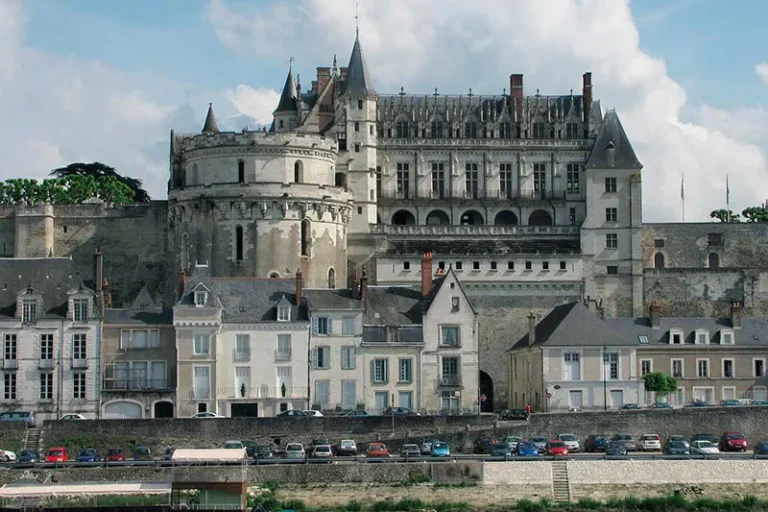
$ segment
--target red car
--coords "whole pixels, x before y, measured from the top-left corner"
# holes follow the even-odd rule
[[[725,432],[720,439],[720,451],[746,451],[747,447],[747,441],[744,435],[738,432]]]
[[[389,453],[387,448],[385,444],[378,442],[368,444],[366,451],[366,456],[371,458],[382,457],[389,457]]]
[[[123,461],[127,460],[125,454],[122,449],[118,448],[111,448],[107,450],[106,461],[110,462]]]
[[[557,440],[549,440],[546,446],[546,451],[547,455],[552,456],[568,456],[569,452],[567,446],[563,441]]]
[[[65,462],[69,460],[68,452],[66,448],[62,447],[54,447],[49,449],[46,455],[46,462],[50,463],[54,463]]]

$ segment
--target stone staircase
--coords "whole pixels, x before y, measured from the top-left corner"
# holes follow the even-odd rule
[[[568,474],[567,461],[557,461],[552,462],[552,490],[553,500],[557,503],[566,503],[571,501],[571,492]]]
[[[29,450],[39,451],[40,447],[41,435],[42,432],[40,428],[28,428],[26,433],[24,449]]]

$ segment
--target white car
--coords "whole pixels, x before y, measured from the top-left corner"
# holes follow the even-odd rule
[[[690,454],[707,455],[715,455],[720,454],[720,450],[715,444],[710,441],[704,440],[697,440],[690,443]]]
[[[85,420],[89,419],[80,414],[72,413],[74,414],[67,414],[63,415],[60,419],[62,421]]]
[[[225,416],[219,415],[212,412],[201,412],[196,414],[191,417],[192,418],[196,419],[207,418],[225,418]]]
[[[564,442],[567,448],[569,453],[577,452],[581,449],[579,440],[575,435],[571,434],[559,434],[558,439],[563,442]]]
[[[286,458],[291,459],[306,459],[306,453],[303,445],[299,443],[287,443],[285,450],[285,454]]]
[[[15,453],[16,452],[5,450],[0,450],[0,461],[5,462],[15,462],[17,461],[17,457]]]
[[[323,417],[323,415],[320,411],[314,410],[304,410],[305,415],[309,417]]]
[[[642,451],[661,451],[661,440],[659,434],[646,434],[641,437],[640,443]]]
[[[509,446],[510,450],[514,453],[516,452],[518,447],[523,441],[522,437],[514,436],[509,436],[504,438],[504,442]]]
[[[315,446],[312,452],[312,458],[332,458],[333,454],[331,446],[326,444],[327,445],[319,445]]]

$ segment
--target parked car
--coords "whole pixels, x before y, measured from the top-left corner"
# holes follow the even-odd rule
[[[412,410],[412,409],[404,407],[387,407],[382,413],[382,415],[389,416],[421,416],[418,412]]]
[[[478,454],[490,454],[492,450],[493,445],[500,443],[499,439],[494,437],[487,436],[483,436],[475,440],[473,449],[473,453]]]
[[[697,434],[692,437],[691,442],[701,440],[709,441],[713,443],[714,444],[718,444],[719,441],[717,437],[713,435],[709,434]]]
[[[523,442],[523,438],[516,436],[509,436],[503,439],[503,443],[499,444],[505,444],[509,446],[510,450],[514,453],[517,449],[518,445]]]
[[[242,442],[238,440],[229,440],[224,442],[223,448],[226,449],[237,449],[241,450],[245,448]]]
[[[374,443],[369,443],[366,449],[366,456],[372,458],[385,457],[389,457],[389,453],[387,448],[385,444],[380,442],[372,442]]]
[[[40,455],[38,451],[25,449],[20,452],[18,456],[18,463],[36,463],[40,462]]]
[[[547,449],[548,438],[544,437],[535,437],[531,438],[531,442],[536,446],[540,453],[546,453]]]
[[[357,409],[353,409],[343,414],[343,416],[348,417],[364,417],[371,416],[371,415],[367,410]]]
[[[133,459],[138,461],[141,460],[153,460],[150,448],[147,446],[138,446],[133,453]]]
[[[534,457],[538,456],[540,452],[538,447],[531,441],[529,441],[518,445],[517,455],[523,457]]]
[[[274,453],[271,446],[267,445],[257,445],[255,449],[254,455],[253,457],[258,460],[263,459],[270,459],[274,458]]]
[[[356,442],[353,440],[346,439],[348,440],[341,440],[337,447],[336,452],[338,456],[357,456],[357,449]]]
[[[0,449],[0,461],[5,462],[17,462],[17,456],[15,452],[8,450],[4,450]]]
[[[526,409],[507,409],[498,412],[497,415],[500,420],[507,421],[527,421],[530,419],[530,415]]]
[[[429,439],[425,439],[419,446],[420,446],[420,450],[422,455],[428,455],[432,452],[431,451],[432,444],[436,442],[440,442],[440,439],[430,438]]]
[[[710,406],[709,402],[702,400],[694,400],[691,404],[692,407],[708,407]]]
[[[310,417],[323,417],[323,415],[320,411],[316,410],[304,410],[305,416]]]
[[[200,412],[195,414],[190,418],[199,419],[220,418],[225,418],[225,416],[219,415],[215,413],[211,412]]]
[[[124,451],[119,448],[108,448],[106,456],[106,461],[111,462],[125,461],[126,457]]]
[[[63,447],[54,447],[49,449],[46,455],[46,462],[51,463],[57,463],[69,461],[69,457],[67,449]]]
[[[516,451],[517,446],[514,451],[508,443],[500,443],[493,446],[490,455],[496,457],[510,457],[514,455]]]
[[[688,438],[686,436],[682,435],[672,435],[669,440],[672,441],[679,441],[683,443],[689,450],[690,448],[690,442]]]
[[[243,447],[245,448],[247,457],[252,459],[255,455],[255,450],[258,444],[254,441],[250,441],[249,440],[245,441],[242,441]]]
[[[690,454],[690,450],[688,445],[682,441],[676,440],[669,440],[666,444],[664,448],[663,452],[668,455],[686,455]]]
[[[754,446],[753,453],[756,455],[768,455],[768,441],[761,441]]]
[[[421,457],[421,451],[419,445],[413,444],[404,444],[401,449],[400,454],[402,457],[411,458],[417,458]]]
[[[606,447],[609,443],[607,436],[602,434],[598,434],[596,435],[590,435],[585,442],[584,448],[586,452],[598,452],[605,451]]]
[[[569,453],[579,452],[581,448],[580,443],[578,439],[575,435],[571,434],[558,434],[558,440],[563,441],[567,447]]]
[[[450,456],[450,448],[448,444],[440,441],[436,441],[431,444],[430,456],[435,457],[445,457]]]
[[[308,415],[302,410],[287,410],[275,415],[278,417],[307,417]]]
[[[323,445],[318,445],[313,447],[312,454],[312,458],[323,459],[329,459],[333,457],[333,452],[331,447],[328,443]]]
[[[628,451],[637,451],[640,449],[638,443],[633,439],[631,435],[627,434],[616,434],[612,440],[613,441],[619,441],[624,443]]]
[[[661,437],[657,434],[645,434],[641,436],[640,443],[640,448],[644,451],[661,451],[662,447]]]
[[[306,452],[303,445],[299,443],[287,443],[285,450],[286,458],[291,459],[306,459]]]
[[[720,451],[746,451],[747,447],[747,441],[743,434],[736,432],[725,432],[720,439]]]
[[[723,406],[728,407],[741,406],[742,404],[739,400],[733,399],[728,399],[726,400],[722,400],[720,405]]]
[[[77,458],[77,462],[99,462],[101,458],[97,450],[90,448],[86,448],[81,450]]]
[[[628,454],[626,443],[619,441],[612,441],[608,442],[604,449],[606,456],[627,456]]]
[[[546,449],[547,455],[552,456],[568,456],[569,452],[566,443],[560,440],[549,440]]]
[[[167,448],[166,448],[162,456],[162,460],[168,461],[172,460],[174,454],[176,449],[175,447],[169,447]]]
[[[10,411],[6,412],[0,413],[0,422],[5,421],[21,421],[26,422],[28,427],[33,428],[37,426],[36,420],[35,413],[31,411]]]
[[[672,405],[666,402],[665,402],[658,401],[651,405],[651,408],[656,409],[673,409]]]
[[[59,418],[60,421],[72,421],[87,420],[89,419],[84,416],[80,414],[79,414],[74,413],[76,414],[66,414]]]
[[[640,408],[638,404],[634,403],[629,403],[622,405],[621,409],[624,410],[636,410]]]
[[[703,440],[697,440],[690,443],[690,453],[698,455],[715,455],[720,454],[719,448],[713,443],[709,441]]]
[[[752,403],[753,406],[768,406],[768,400],[754,400]]]

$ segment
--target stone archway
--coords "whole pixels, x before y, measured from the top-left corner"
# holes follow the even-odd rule
[[[547,211],[541,210],[536,210],[530,215],[528,224],[532,226],[552,226],[553,224],[552,216]]]
[[[494,412],[494,391],[492,378],[484,371],[479,371],[479,380],[480,394],[485,396],[485,401],[481,403],[481,412]]]
[[[174,404],[169,401],[159,401],[154,403],[153,410],[153,418],[174,418]]]
[[[518,225],[518,219],[516,214],[508,210],[502,210],[495,216],[494,225]]]
[[[450,220],[448,216],[444,211],[440,210],[433,210],[427,215],[426,220],[426,224],[431,225],[446,225],[450,224]]]
[[[399,210],[393,214],[392,219],[392,225],[412,225],[416,224],[415,218],[411,212],[407,210]]]

